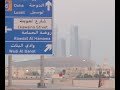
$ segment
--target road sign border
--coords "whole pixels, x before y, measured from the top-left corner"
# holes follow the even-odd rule
[[[54,42],[55,43],[53,39],[54,37],[54,31],[53,33],[54,29],[54,0],[52,0],[52,17],[48,17],[49,18],[51,18],[52,24],[51,23],[52,29],[52,42],[51,40],[52,46],[52,53],[50,54],[6,54],[5,52],[5,55],[49,55],[53,56],[54,55],[53,51],[54,47],[53,49]],[[35,17],[38,18],[42,18],[42,17]],[[44,18],[42,19],[46,18],[46,17],[43,17]],[[10,16],[5,16],[8,17]],[[16,15],[15,17],[17,17]],[[29,18],[31,18],[30,16]],[[34,16],[33,18],[35,18]],[[22,17],[21,16],[21,18],[22,18]],[[26,16],[26,18],[27,18],[27,17]]]

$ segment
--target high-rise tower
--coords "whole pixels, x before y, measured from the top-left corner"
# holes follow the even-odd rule
[[[58,44],[57,46],[58,42],[58,39],[57,41],[58,37],[58,28],[57,25],[54,29],[53,34],[53,53],[55,57],[57,54],[57,50],[58,46],[57,48]]]
[[[63,38],[59,38],[61,39],[58,39],[57,49],[56,56],[59,57],[66,57],[66,40]]]
[[[85,39],[80,39],[79,42],[79,55],[81,59],[86,60],[90,60],[91,56],[91,40]]]
[[[78,41],[78,26],[74,25],[74,27],[73,25],[71,29],[70,42],[70,55],[75,56],[79,56],[79,52],[78,45],[79,44]]]

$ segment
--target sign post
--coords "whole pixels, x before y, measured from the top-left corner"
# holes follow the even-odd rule
[[[52,11],[53,5],[53,1],[51,0],[5,0],[5,54],[14,55],[20,54],[19,55],[27,54],[25,55],[41,55],[41,59],[40,57],[41,63],[41,84],[43,87],[44,79],[43,75],[44,73],[44,67],[43,65],[44,55],[48,55],[52,54],[52,39],[53,21],[53,13],[52,15],[53,9]],[[10,74],[9,72],[9,76],[11,76]],[[10,71],[10,68],[9,69]]]
[[[11,87],[12,85],[12,55],[9,55],[8,58],[8,87]]]
[[[43,65],[44,60],[44,56],[42,54],[40,57],[40,69],[41,67],[40,71],[41,69],[40,81],[40,85],[38,87],[44,88],[45,87],[44,78],[44,63]]]
[[[40,58],[40,81],[37,85],[38,88],[45,88],[44,77],[44,55],[41,55]]]

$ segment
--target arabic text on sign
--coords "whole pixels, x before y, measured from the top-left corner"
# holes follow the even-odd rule
[[[24,30],[29,30],[27,29],[31,30],[35,29],[40,30],[40,29],[45,30],[51,30],[52,29],[51,22],[52,24],[52,20],[50,19],[25,19],[15,18],[14,21],[14,29],[18,29],[21,30],[19,29]]]

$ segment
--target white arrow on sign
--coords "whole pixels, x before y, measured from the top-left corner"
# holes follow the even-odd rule
[[[52,45],[51,44],[47,44],[46,47],[47,48],[43,51],[46,52],[49,50],[49,51],[52,50]]]
[[[12,28],[7,28],[7,26],[5,26],[5,33],[7,33],[7,31],[12,31]]]
[[[50,6],[51,8],[52,4],[50,1],[47,1],[45,5],[47,6],[47,10],[50,11]]]

